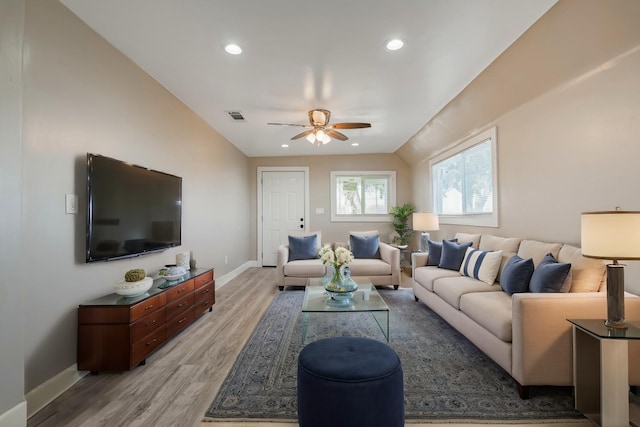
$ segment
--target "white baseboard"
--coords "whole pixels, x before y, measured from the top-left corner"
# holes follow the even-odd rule
[[[23,401],[17,405],[4,413],[0,414],[0,427],[10,427],[27,426],[27,405],[26,401]]]
[[[215,278],[216,285],[216,289],[220,288],[249,268],[259,267],[257,260],[250,260],[233,270],[227,273],[222,276]]]
[[[29,392],[25,395],[27,406],[27,417],[29,418],[35,414],[44,407],[67,390],[73,385],[89,373],[86,371],[78,371],[76,363]]]

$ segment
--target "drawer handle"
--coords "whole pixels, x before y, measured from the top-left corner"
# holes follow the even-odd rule
[[[152,304],[150,305],[146,307],[145,306],[145,310],[148,310],[154,307],[154,305]]]
[[[188,319],[184,318],[180,320],[179,319],[178,324],[184,323],[183,322]]]
[[[209,301],[208,300],[204,302],[203,301],[202,306],[205,306],[209,304]]]
[[[209,293],[210,291],[210,289],[205,289],[207,290],[203,291],[202,292],[203,295]]]
[[[187,304],[187,302],[184,302],[180,304],[179,303],[178,308],[179,308]]]
[[[178,294],[181,293],[187,289],[182,288],[184,289],[179,289],[177,292]]]
[[[152,325],[156,323],[158,321],[156,320],[151,321],[153,322],[148,322],[144,325],[146,326],[147,326],[147,327]]]
[[[157,341],[158,340],[154,338],[151,342],[147,342],[146,344],[147,346],[151,345]]]

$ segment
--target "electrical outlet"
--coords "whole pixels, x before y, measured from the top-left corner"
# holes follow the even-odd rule
[[[65,197],[65,212],[68,214],[77,214],[78,212],[78,196],[75,194],[66,194]]]

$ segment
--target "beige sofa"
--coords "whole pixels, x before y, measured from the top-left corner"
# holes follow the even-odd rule
[[[393,286],[395,290],[399,287],[401,274],[400,265],[400,253],[399,249],[381,241],[379,245],[380,259],[373,259],[355,258],[349,265],[352,276],[367,276],[374,285],[379,286],[387,285]],[[326,273],[326,267],[319,258],[289,261],[289,244],[278,247],[277,260],[278,289],[283,290],[285,286],[306,286],[308,278],[323,277]],[[348,244],[341,242],[327,243],[334,249],[341,246],[348,248]]]
[[[456,271],[441,269],[436,266],[427,266],[428,253],[412,253],[412,279],[415,299],[422,302],[464,335],[506,371],[516,380],[521,398],[527,398],[528,386],[541,385],[568,386],[573,384],[572,360],[572,327],[566,319],[606,319],[606,267],[604,262],[583,257],[579,248],[565,244],[491,236],[457,233],[458,243],[472,242],[472,247],[485,251],[502,250],[502,261],[496,282],[492,285],[463,275]],[[572,264],[569,276],[571,287],[568,293],[515,293],[511,296],[502,290],[499,280],[507,260],[516,254],[525,259],[532,258],[536,266],[547,253],[552,253],[558,261]],[[625,300],[627,320],[640,320],[640,298],[628,293]],[[640,370],[633,364],[629,368],[630,384],[640,384]],[[637,360],[640,355],[639,346],[631,341],[629,360]]]

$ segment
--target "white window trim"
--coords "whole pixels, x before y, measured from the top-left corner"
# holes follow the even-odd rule
[[[433,165],[457,154],[489,139],[491,140],[492,160],[492,181],[493,203],[493,212],[480,214],[451,215],[439,214],[439,224],[462,225],[488,227],[499,227],[498,201],[499,197],[498,188],[497,131],[495,126],[481,133],[467,139],[429,160],[429,179],[431,183],[432,201],[432,206],[436,206],[435,196],[437,196],[433,190]]]
[[[355,176],[378,175],[389,175],[389,193],[388,204],[390,208],[396,205],[396,171],[331,171],[330,174],[331,196],[331,222],[391,222],[391,216],[387,214],[388,215],[337,215],[336,210],[336,178],[340,176]]]

